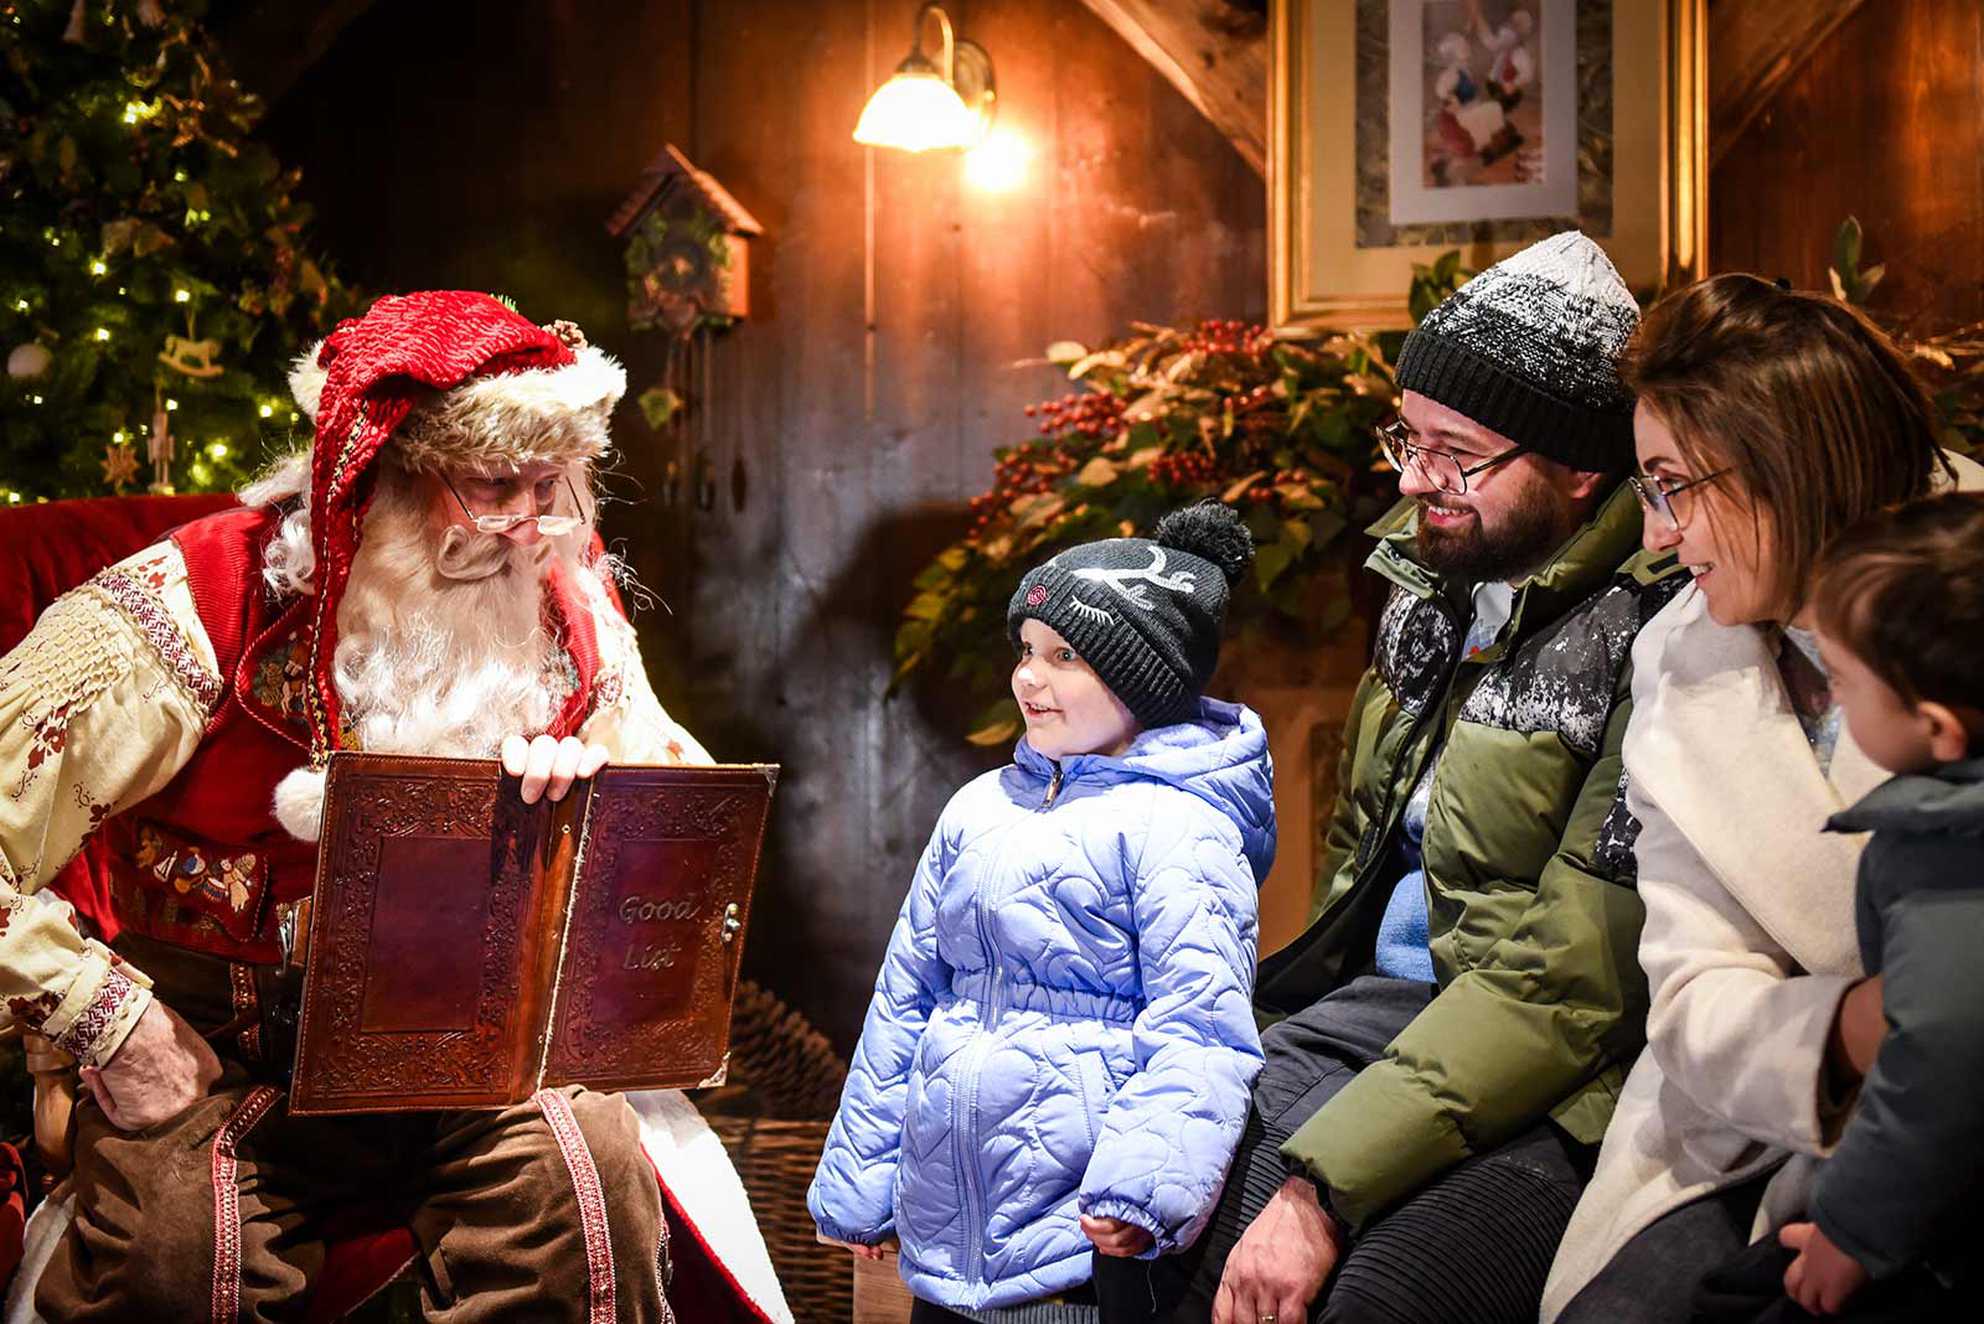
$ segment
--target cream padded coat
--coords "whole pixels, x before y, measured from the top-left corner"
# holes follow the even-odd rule
[[[1591,1182],[1574,1214],[1546,1286],[1541,1317],[1548,1324],[1633,1235],[1676,1207],[1779,1166],[1757,1217],[1753,1238],[1802,1209],[1817,1157],[1833,1140],[1820,1113],[1820,1068],[1837,1003],[1860,970],[1853,907],[1857,862],[1865,837],[1822,833],[1827,817],[1857,800],[1887,777],[1842,731],[1829,775],[1822,772],[1779,680],[1773,634],[1752,626],[1724,627],[1709,618],[1702,595],[1686,589],[1641,632],[1635,647],[1634,714],[1622,748],[1630,808],[1642,826],[1635,850],[1646,919],[1639,953],[1652,992],[1647,1046],[1628,1078]]]

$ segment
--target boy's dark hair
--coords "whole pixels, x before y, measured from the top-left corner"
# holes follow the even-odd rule
[[[1815,592],[1817,622],[1824,633],[1850,650],[1909,703],[1928,701],[1984,711],[1984,493],[1946,493],[1882,511],[1854,525],[1828,547]]]

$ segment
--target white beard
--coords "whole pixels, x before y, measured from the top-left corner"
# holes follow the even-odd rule
[[[383,484],[364,522],[362,537],[339,608],[333,671],[344,715],[363,750],[458,757],[494,757],[506,736],[540,734],[556,715],[546,673],[553,644],[542,624],[543,578],[552,550],[547,543],[525,548],[499,536],[453,527],[437,549],[421,510],[397,485]]]

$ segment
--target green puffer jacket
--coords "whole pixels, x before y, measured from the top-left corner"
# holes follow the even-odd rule
[[[1625,808],[1620,748],[1631,702],[1631,646],[1639,630],[1687,580],[1674,559],[1641,553],[1639,506],[1623,483],[1548,564],[1517,589],[1510,620],[1492,646],[1462,660],[1473,586],[1442,582],[1414,560],[1415,507],[1404,501],[1370,532],[1382,539],[1366,565],[1395,584],[1380,620],[1374,659],[1354,698],[1311,923],[1299,939],[1261,964],[1256,1001],[1266,1014],[1290,1014],[1372,967],[1377,929],[1399,870],[1394,847],[1406,802],[1429,757],[1437,755],[1423,842],[1431,952],[1440,993],[1384,1053],[1291,1136],[1281,1151],[1327,1185],[1333,1210],[1356,1227],[1466,1157],[1489,1150],[1549,1115],[1581,1142],[1599,1142],[1626,1072],[1642,1044],[1648,997],[1636,950],[1643,917],[1631,850],[1638,827]]]

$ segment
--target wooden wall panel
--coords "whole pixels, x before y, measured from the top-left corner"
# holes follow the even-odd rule
[[[662,698],[723,758],[776,758],[786,766],[746,966],[850,1048],[912,867],[946,798],[988,760],[959,741],[937,695],[884,700],[893,628],[913,570],[965,526],[964,501],[989,481],[991,448],[1027,434],[1019,407],[1065,384],[1037,358],[1050,340],[1105,338],[1132,320],[1262,315],[1265,285],[1263,188],[1229,143],[1128,46],[1084,7],[1059,0],[961,0],[952,15],[996,60],[1004,126],[1025,136],[1034,153],[1029,181],[1011,194],[985,195],[961,183],[957,160],[878,153],[873,162],[873,366],[865,321],[868,160],[848,136],[874,77],[886,76],[906,51],[912,0],[492,0],[474,7],[380,6],[356,21],[276,110],[269,130],[284,158],[303,166],[326,240],[349,275],[379,290],[449,283],[511,292],[529,311],[573,317],[628,363],[634,393],[661,373],[659,338],[625,330],[618,251],[600,224],[664,138],[717,175],[769,230],[752,250],[752,323],[716,342],[704,436],[720,483],[715,511],[621,505],[608,518],[633,563],[676,609],[639,621]],[[628,481],[658,487],[659,457],[634,409],[615,418]],[[745,506],[732,508],[729,479],[742,462]]]
[[[1976,0],[1886,0],[1862,6],[1831,35],[1728,152],[1712,175],[1710,256],[1715,268],[1787,276],[1801,288],[1826,289],[1833,232],[1847,215],[1857,215],[1867,231],[1867,263],[1886,261],[1890,273],[1874,297],[1875,309],[1931,323],[1984,318],[1984,4]]]

